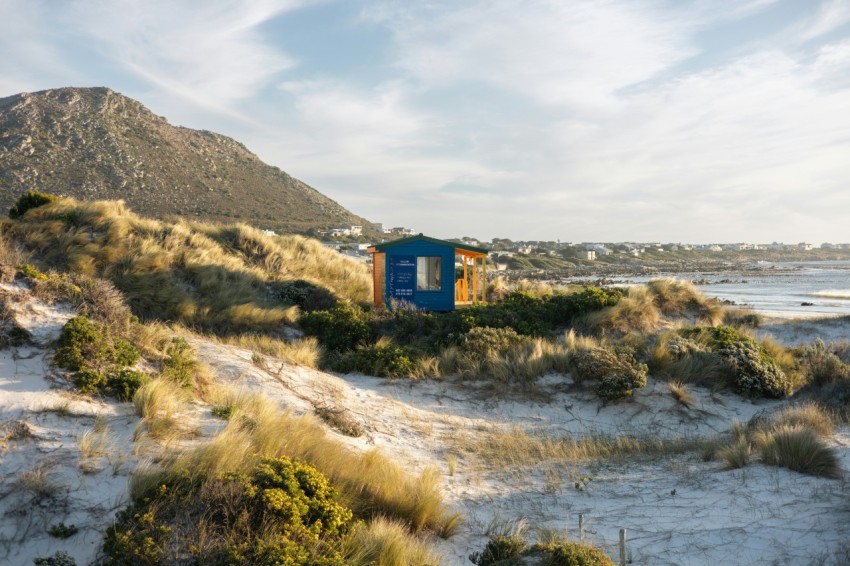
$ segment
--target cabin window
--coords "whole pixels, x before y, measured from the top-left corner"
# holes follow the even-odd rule
[[[438,256],[432,256],[430,257],[417,257],[417,290],[432,291],[437,291],[441,290],[441,262],[442,258]]]

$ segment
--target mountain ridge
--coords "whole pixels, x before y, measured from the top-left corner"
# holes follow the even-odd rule
[[[166,119],[153,113],[141,103],[105,87],[82,88],[66,87],[0,98],[0,205],[8,209],[24,191],[35,190],[86,200],[123,200],[139,214],[161,218],[174,215],[214,222],[240,221],[273,231],[315,234],[320,230],[342,224],[359,224],[368,229],[372,224],[311,187],[274,166],[264,163],[241,142],[214,132],[171,125]]]

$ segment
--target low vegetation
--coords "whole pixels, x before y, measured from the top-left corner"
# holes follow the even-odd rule
[[[361,301],[369,297],[370,279],[365,267],[324,248],[319,242],[298,236],[270,236],[244,225],[221,227],[183,222],[168,223],[142,218],[132,213],[121,202],[103,201],[85,203],[67,199],[56,199],[27,208],[27,213],[2,225],[3,233],[29,250],[40,263],[56,269],[110,280],[123,292],[134,313],[144,320],[168,320],[225,334],[248,330],[272,331],[281,325],[295,323],[300,307],[306,310],[330,306],[340,298]]]
[[[275,403],[258,394],[241,393],[219,387],[209,389],[207,399],[217,407],[227,407],[227,426],[212,442],[164,461],[160,467],[135,475],[132,488],[133,506],[121,515],[115,527],[108,534],[106,550],[110,563],[122,564],[138,556],[143,564],[157,564],[188,555],[199,562],[214,564],[244,563],[355,564],[389,563],[394,564],[435,564],[440,561],[414,534],[428,532],[448,537],[457,526],[458,517],[444,506],[434,470],[426,470],[418,477],[410,476],[395,463],[376,452],[355,453],[327,437],[322,426],[309,416],[296,417],[282,413]],[[147,391],[143,388],[135,397],[140,401]],[[160,414],[168,409],[154,409]]]
[[[776,412],[769,417],[757,419],[747,425],[736,424],[732,428],[732,438],[730,442],[719,447],[716,454],[724,463],[726,467],[731,469],[744,467],[757,458],[765,464],[787,468],[801,473],[830,478],[841,478],[842,472],[836,451],[824,441],[833,435],[835,420],[827,411],[815,404],[806,404],[787,407]]]
[[[614,563],[608,555],[598,548],[561,539],[538,542],[530,545],[521,527],[514,532],[493,534],[482,551],[476,552],[469,556],[470,561],[479,566],[486,566],[538,564],[545,566],[614,566]]]

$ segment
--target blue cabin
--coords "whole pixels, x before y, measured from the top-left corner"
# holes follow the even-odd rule
[[[394,302],[408,302],[423,310],[434,311],[451,311],[458,307],[486,301],[486,261],[488,250],[480,248],[432,238],[420,235],[399,239],[372,246],[368,250],[372,255],[374,294],[374,305],[391,307]]]

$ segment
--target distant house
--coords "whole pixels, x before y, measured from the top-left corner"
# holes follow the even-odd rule
[[[435,239],[420,234],[415,236],[377,244],[366,250],[372,255],[373,271],[373,301],[376,306],[385,305],[391,309],[395,302],[407,302],[423,310],[436,311],[452,311],[457,307],[486,301],[486,274],[488,249]],[[461,267],[456,269],[456,261],[459,257]]]
[[[594,261],[597,257],[597,254],[595,250],[582,250],[578,256],[582,259]]]

